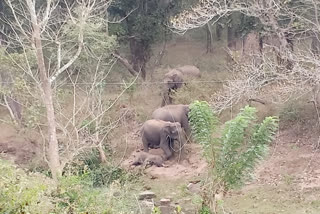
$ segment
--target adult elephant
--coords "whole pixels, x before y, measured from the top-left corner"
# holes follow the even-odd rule
[[[180,123],[176,122],[173,122],[175,123],[165,121],[152,119],[153,120],[147,120],[144,124],[141,131],[143,145],[144,147],[144,151],[147,152],[149,151],[149,148],[154,148],[159,147],[164,151],[165,155],[165,159],[166,159],[170,158],[173,154],[173,144],[175,140],[179,140],[181,144],[186,142],[183,142],[183,136],[182,129]]]
[[[177,89],[181,88],[184,83],[183,76],[183,74],[179,71],[175,69],[171,69],[167,74],[166,72],[164,80],[164,85],[162,91],[162,97],[163,97],[161,106],[164,106],[168,104],[172,104],[172,95]]]
[[[182,128],[183,128],[188,138],[190,137],[191,131],[188,119],[189,107],[189,105],[185,105],[179,104],[177,105],[169,105],[156,109],[152,114],[152,118],[155,119],[164,120],[162,121],[176,122],[180,123]]]
[[[199,78],[201,77],[201,73],[199,69],[195,66],[191,65],[183,65],[185,66],[181,66],[176,68],[175,69],[179,71],[185,76],[187,76]]]

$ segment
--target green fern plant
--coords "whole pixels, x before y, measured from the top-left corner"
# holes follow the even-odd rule
[[[210,159],[213,155],[213,154],[209,152],[213,150],[210,149],[213,143],[212,133],[214,132],[218,124],[218,120],[216,116],[211,109],[209,105],[206,101],[195,101],[189,106],[190,110],[190,111],[188,115],[189,119],[189,122],[191,126],[192,134],[196,141],[197,142],[203,146],[206,157]]]
[[[206,102],[195,101],[190,106],[189,120],[195,140],[203,146],[204,153],[212,167],[212,183],[219,184],[214,186],[217,189],[211,189],[208,197],[205,195],[203,196],[209,200],[216,200],[211,196],[222,191],[225,192],[233,188],[239,187],[245,183],[249,178],[259,160],[265,155],[269,145],[272,140],[278,127],[278,117],[266,117],[262,123],[258,124],[256,115],[257,111],[254,107],[245,106],[235,118],[225,123],[221,137],[213,139],[212,134],[218,124],[218,120]],[[206,204],[212,204],[210,202]]]
[[[215,173],[219,180],[222,180],[225,186],[225,190],[232,188],[241,186],[250,176],[253,171],[256,164],[266,153],[269,144],[273,139],[273,137],[278,127],[278,119],[275,117],[266,117],[261,124],[256,124],[256,109],[252,107],[247,106],[240,111],[240,113],[233,120],[226,122],[222,137],[218,140],[221,142],[221,146],[215,166]]]

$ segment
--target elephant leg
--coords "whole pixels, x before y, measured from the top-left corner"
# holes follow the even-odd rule
[[[187,140],[189,140],[189,139],[191,136],[191,129],[189,123],[188,118],[186,118],[181,121],[181,125],[183,128],[185,132]]]
[[[149,150],[149,144],[147,140],[143,134],[142,138],[144,150],[144,152],[148,152]]]
[[[161,107],[166,106],[164,105],[170,104],[171,100],[170,102],[170,94],[169,96],[170,91],[166,91],[165,93],[164,91],[162,98],[163,96]]]
[[[164,151],[165,155],[165,159],[169,159],[172,155],[174,153],[170,150],[169,146],[170,142],[171,141],[167,140],[167,138],[163,138],[165,139],[161,139],[160,146],[160,148]]]

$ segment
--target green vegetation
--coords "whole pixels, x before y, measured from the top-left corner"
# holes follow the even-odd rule
[[[277,118],[273,117],[266,117],[261,124],[256,124],[256,109],[252,107],[247,106],[240,111],[240,112],[235,118],[230,121],[226,122],[221,138],[219,140],[221,144],[221,148],[219,152],[215,169],[216,169],[216,175],[220,181],[221,179],[225,186],[226,190],[243,185],[244,183],[250,176],[253,171],[256,164],[265,154],[269,144],[273,139],[273,137],[277,129]]]
[[[127,180],[118,175],[118,180],[114,177],[110,178],[109,186],[94,187],[92,177],[92,173],[77,175],[70,175],[62,177],[57,185],[49,178],[39,173],[28,173],[21,169],[15,167],[0,159],[0,212],[3,213],[87,213],[103,213],[107,214],[116,213],[120,213],[135,210],[137,205],[134,203],[135,199],[133,194],[134,190],[127,184]],[[131,194],[127,194],[130,189]]]
[[[205,154],[209,161],[211,158],[213,161],[215,154],[214,155],[213,143],[213,139],[212,135],[216,128],[218,124],[218,120],[217,118],[212,111],[208,103],[204,101],[196,101],[192,103],[191,102],[190,107],[189,120],[191,125],[192,133],[197,142],[201,144],[203,146]]]
[[[213,198],[209,196],[205,196],[207,200],[214,200],[215,194],[221,191],[226,192],[231,189],[242,186],[249,178],[259,160],[263,157],[267,150],[269,144],[272,140],[276,130],[277,130],[277,118],[273,117],[266,117],[261,124],[257,124],[256,109],[252,107],[247,106],[241,110],[239,114],[233,119],[225,123],[224,128],[222,132],[222,136],[214,139],[211,132],[215,129],[216,119],[209,106],[206,102],[195,101],[190,107],[191,111],[189,115],[193,133],[197,141],[203,145],[203,149],[209,162],[215,164],[211,164],[212,170],[212,183],[218,184],[220,185],[215,185],[215,189],[209,189],[211,195],[213,191]]]

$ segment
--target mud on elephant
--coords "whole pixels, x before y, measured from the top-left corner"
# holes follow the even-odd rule
[[[152,118],[155,119],[171,122],[176,122],[180,123],[186,134],[187,138],[191,137],[191,130],[188,119],[189,107],[189,105],[185,105],[179,104],[177,105],[169,105],[156,109],[152,114]]]
[[[173,148],[175,139],[176,140],[183,144],[184,144],[185,139],[183,137],[183,132],[180,123],[176,122],[175,123],[159,120],[151,119],[153,120],[147,120],[144,124],[141,131],[143,145],[144,147],[144,151],[147,152],[149,151],[149,148],[154,148],[159,147],[163,150],[165,155],[165,159],[166,159],[170,158],[173,154]]]

